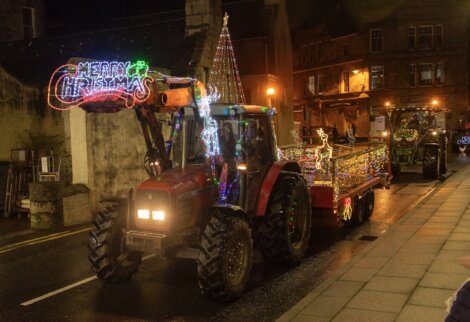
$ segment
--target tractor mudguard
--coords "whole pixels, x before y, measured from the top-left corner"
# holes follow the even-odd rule
[[[278,178],[281,173],[289,173],[297,175],[301,175],[301,171],[300,167],[297,162],[293,161],[286,160],[282,160],[273,164],[267,173],[264,179],[259,192],[257,205],[256,212],[256,216],[264,216],[267,208],[271,193],[276,183]]]

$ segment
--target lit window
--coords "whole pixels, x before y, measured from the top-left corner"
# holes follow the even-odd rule
[[[348,93],[350,91],[349,80],[349,71],[343,71],[342,76],[343,74],[343,91],[344,93]]]
[[[420,80],[419,81],[421,86],[427,86],[432,85],[433,77],[433,64],[429,63],[422,63],[424,64],[420,64],[419,76]]]
[[[308,88],[309,90],[312,95],[315,95],[316,91],[315,93],[315,76],[310,76],[308,80]]]
[[[416,65],[414,64],[410,64],[409,67],[409,83],[410,87],[415,87],[416,85],[417,74],[416,69]]]
[[[305,45],[304,44],[301,48],[301,64],[303,65],[307,64],[307,54],[308,56],[307,46]]]
[[[35,22],[35,12],[34,8],[28,7],[23,7],[22,10],[23,23],[24,39],[31,39],[36,37]]]
[[[318,89],[318,94],[322,94],[325,90],[325,86],[323,78],[323,75],[319,74],[317,77],[318,79],[317,83]]]
[[[314,63],[315,59],[315,45],[313,44],[309,44],[309,63],[312,64]]]
[[[418,44],[420,49],[430,49],[432,48],[433,40],[433,27],[431,26],[420,26],[418,30]]]
[[[383,33],[382,29],[371,29],[370,32],[370,49],[372,53],[379,52],[383,51]]]
[[[372,66],[370,70],[371,86],[372,90],[385,88],[384,87],[384,66]]]
[[[443,26],[441,25],[436,25],[434,28],[434,40],[435,48],[442,48],[443,42]]]
[[[440,62],[436,64],[435,76],[436,84],[437,85],[442,85],[444,82],[444,63]]]
[[[346,44],[342,46],[342,56],[345,57],[349,57],[350,55],[350,48],[349,44]]]
[[[410,50],[412,50],[416,49],[416,27],[412,26],[410,26],[408,30],[408,45]]]

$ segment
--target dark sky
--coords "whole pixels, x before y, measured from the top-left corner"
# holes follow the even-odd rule
[[[43,0],[46,4],[46,18],[49,35],[74,33],[106,28],[118,27],[124,25],[123,18],[179,9],[183,15],[185,0]],[[326,22],[332,32],[339,34],[353,30],[361,19],[367,19],[367,11],[376,13],[398,4],[405,0],[285,0],[287,7],[291,29],[294,31],[299,28],[312,26],[321,22]],[[225,2],[248,1],[250,0],[222,0]]]
[[[184,0],[65,0],[43,0],[46,4],[46,20],[49,35],[82,32],[90,30],[106,28],[119,27],[121,18],[178,9],[184,9]]]

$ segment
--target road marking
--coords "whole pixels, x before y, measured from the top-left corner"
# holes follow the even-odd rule
[[[35,303],[56,295],[71,289],[87,283],[97,279],[96,275],[89,277],[69,285],[53,291],[20,304],[22,306],[28,306]],[[156,254],[151,254],[146,256],[142,257],[142,261],[143,261],[147,260],[156,256]]]
[[[81,229],[74,231],[66,231],[45,236],[23,241],[5,246],[1,248],[0,249],[0,254],[8,252],[27,246],[45,242],[80,233],[87,231],[88,231],[92,228],[88,227],[86,228]]]

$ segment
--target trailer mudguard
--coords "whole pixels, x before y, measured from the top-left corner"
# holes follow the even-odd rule
[[[301,170],[297,162],[293,161],[286,160],[282,160],[273,164],[267,173],[262,183],[258,197],[256,212],[256,216],[264,216],[267,208],[271,193],[276,183],[278,178],[281,173],[291,173],[297,175],[301,175]]]

